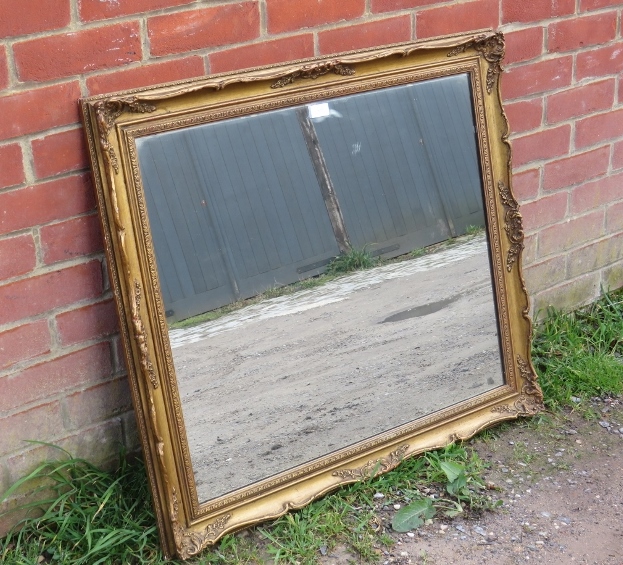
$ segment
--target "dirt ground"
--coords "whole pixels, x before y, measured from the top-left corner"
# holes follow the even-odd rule
[[[574,414],[537,425],[518,423],[476,439],[472,442],[479,454],[491,464],[487,479],[496,485],[495,496],[504,501],[501,509],[468,519],[462,518],[449,521],[438,521],[408,534],[393,534],[390,526],[393,509],[390,500],[381,512],[383,526],[397,543],[390,551],[379,550],[379,564],[428,564],[503,565],[533,563],[557,565],[578,564],[623,565],[623,399],[596,399],[592,404],[599,417],[591,421]],[[323,565],[359,563],[358,559],[340,547],[320,559]]]
[[[350,275],[317,288],[256,305],[195,328],[170,332],[199,498],[201,502],[295,466],[494,388],[503,384],[486,243],[483,236],[427,256]]]

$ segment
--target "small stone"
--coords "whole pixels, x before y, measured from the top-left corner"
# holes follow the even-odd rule
[[[447,530],[448,529],[448,525],[444,524],[441,524],[440,526],[440,530],[443,531]]]
[[[484,537],[486,537],[487,533],[483,528],[479,526],[476,526],[472,528],[475,532]]]
[[[496,534],[492,532],[489,532],[485,538],[487,542],[493,542],[497,540],[498,538]]]
[[[618,429],[619,433],[623,434],[623,427],[622,427]]]
[[[581,398],[575,396],[571,396],[570,400],[575,403],[579,403],[581,402]]]
[[[393,507],[395,510],[399,510],[401,507],[401,505],[399,504],[394,504]]]
[[[546,518],[550,518],[551,516],[552,515],[548,512],[545,512],[545,511],[541,513],[542,516]]]
[[[401,551],[403,552],[400,552],[400,556],[404,557],[408,557],[409,555],[409,553],[405,551]]]
[[[328,555],[327,554],[327,546],[325,545],[321,545],[319,548],[320,553],[324,556]]]
[[[454,527],[459,531],[463,533],[467,533],[467,532],[466,528],[463,525],[459,524]]]
[[[565,432],[569,435],[577,435],[578,431],[574,429],[570,429]]]
[[[411,538],[415,537],[415,534],[412,532],[407,532],[407,536]]]
[[[602,428],[610,428],[610,423],[605,421],[600,421],[599,424]]]
[[[535,545],[537,545],[541,546],[545,544],[545,542],[540,540],[535,542]]]
[[[378,492],[373,495],[373,498],[380,499],[384,498],[386,496],[382,493]]]
[[[558,519],[561,522],[567,525],[571,524],[571,519],[567,517],[561,516],[559,516]]]

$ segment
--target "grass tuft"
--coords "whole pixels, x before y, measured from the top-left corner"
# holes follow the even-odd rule
[[[334,258],[329,264],[326,271],[327,275],[335,275],[347,273],[354,271],[368,269],[376,266],[380,264],[380,259],[374,257],[365,247],[361,249],[353,249]]]
[[[605,293],[599,300],[584,308],[568,313],[550,309],[546,318],[537,328],[533,343],[532,356],[537,371],[547,407],[554,410],[598,396],[622,394],[623,390],[623,290],[612,293]]]

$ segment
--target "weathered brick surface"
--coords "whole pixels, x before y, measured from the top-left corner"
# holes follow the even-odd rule
[[[0,378],[0,412],[11,410],[21,406],[29,404],[37,400],[55,396],[66,390],[71,390],[89,383],[97,383],[107,380],[110,375],[111,367],[110,349],[108,343],[100,343],[29,368]]]
[[[127,22],[75,32],[34,39],[14,44],[14,53],[18,76],[21,81],[45,81],[74,75],[95,70],[117,67],[141,59],[142,51],[138,23]]]
[[[89,94],[93,95],[143,87],[168,82],[203,76],[205,72],[203,59],[197,55],[175,60],[151,64],[144,64],[128,69],[117,70],[89,77],[86,82]]]
[[[594,10],[611,6],[620,6],[620,0],[580,0],[580,7],[581,11],[585,11]]]
[[[526,269],[525,274],[530,283],[530,291],[534,293],[550,288],[554,285],[561,283],[567,278],[567,258],[563,254],[540,262],[532,264]]]
[[[527,23],[540,21],[561,16],[572,15],[575,11],[575,0],[559,0],[555,1],[547,0],[524,0],[520,2],[516,0],[501,0],[502,14],[502,23],[521,22]]]
[[[50,352],[51,346],[51,336],[46,319],[23,325],[4,332],[0,332],[0,371],[4,371],[12,365],[18,362],[24,362]]]
[[[606,75],[615,75],[623,71],[623,42],[620,41],[613,45],[582,52],[578,53],[576,61],[576,77],[578,81],[587,78],[600,78]]]
[[[619,173],[594,181],[586,183],[577,187],[571,192],[570,211],[573,214],[577,214],[594,209],[606,204],[617,201],[623,200],[623,173]]]
[[[304,33],[293,36],[225,50],[213,53],[208,57],[211,72],[216,73],[300,59],[314,56],[314,39],[312,34]]]
[[[32,271],[36,264],[36,252],[34,240],[31,233],[18,236],[0,239],[0,281],[26,274]]]
[[[619,202],[619,203],[608,206],[606,213],[606,228],[608,233],[616,233],[623,230],[623,203]]]
[[[416,14],[416,37],[420,38],[485,28],[497,28],[499,24],[498,0],[477,0],[469,2],[451,4],[423,10]]]
[[[351,20],[363,15],[365,8],[365,0],[342,0],[338,2],[331,0],[299,0],[294,3],[289,0],[266,0],[268,33],[274,34],[302,29],[329,23]]]
[[[567,213],[568,203],[568,196],[566,192],[560,192],[539,199],[529,203],[523,204],[521,210],[524,222],[523,221],[524,228],[528,231],[535,230],[544,226],[555,224],[564,220]]]
[[[78,82],[70,82],[62,84],[23,91],[17,93],[0,96],[0,116],[11,116],[11,119],[0,119],[0,140],[16,137],[38,132],[43,132],[54,127],[77,123],[79,119],[77,101],[81,94]]]
[[[88,160],[84,135],[82,129],[73,129],[62,133],[51,134],[39,139],[34,139],[31,144],[36,176],[40,179],[54,176],[63,173],[87,168]]]
[[[606,173],[608,167],[610,151],[608,147],[604,147],[588,152],[574,155],[568,158],[552,162],[545,165],[544,172],[543,188],[546,190],[554,190],[563,188],[578,184],[582,182],[602,175]]]
[[[252,40],[259,36],[260,31],[258,2],[252,1],[206,8],[152,17],[148,19],[148,28],[151,54],[156,56],[184,52]]]
[[[569,253],[568,260],[568,277],[576,277],[588,273],[594,272],[623,259],[622,248],[623,250],[623,233],[618,235],[592,243]]]
[[[165,8],[188,5],[192,3],[196,0],[115,0],[114,2],[97,0],[81,0],[78,4],[80,19],[83,21],[90,21],[101,20],[145,12],[159,10]]]
[[[66,0],[47,0],[43,3],[39,0],[20,0],[19,5],[9,0],[0,0],[0,37],[5,38],[58,29],[65,27],[70,23],[70,3]]]
[[[69,267],[0,286],[0,303],[4,304],[0,312],[0,325],[42,314],[57,307],[66,306],[81,300],[94,298],[102,294],[102,266],[99,261],[95,260],[82,264]]]
[[[403,10],[411,8],[415,8],[437,4],[447,3],[449,0],[371,0],[371,8],[372,12],[385,12],[390,11]]]
[[[542,124],[543,108],[543,101],[541,97],[534,99],[505,104],[505,112],[509,121],[510,129],[511,133],[520,133],[538,128]]]
[[[513,175],[512,180],[513,191],[519,202],[530,200],[536,198],[538,194],[540,183],[540,176],[541,174],[539,169],[531,169]]]
[[[521,65],[511,68],[504,76],[502,80],[502,93],[505,98],[510,99],[542,93],[571,85],[573,60],[572,56],[563,56],[558,58]]]
[[[575,140],[577,148],[581,148],[602,143],[606,141],[623,137],[623,109],[607,112],[578,120],[576,124],[576,131]]]
[[[543,257],[559,252],[578,247],[583,244],[603,236],[605,231],[604,224],[604,210],[599,210],[543,229],[539,234],[539,254]]]
[[[77,215],[95,209],[95,198],[88,175],[76,175],[35,185],[0,193],[0,235],[26,228]]]
[[[567,90],[551,95],[547,97],[547,122],[553,123],[589,114],[610,108],[614,105],[615,81],[612,77],[605,80],[593,82],[582,86],[575,86]]]
[[[0,90],[1,90],[7,87],[9,83],[9,78],[8,63],[6,53],[6,46],[0,46]]]
[[[557,157],[568,154],[570,145],[571,125],[564,125],[559,127],[548,129],[524,136],[514,138],[513,143],[513,166],[520,167],[528,163]]]
[[[568,51],[589,46],[607,43],[615,38],[617,25],[617,12],[612,12],[588,16],[571,20],[567,20],[553,23],[548,26],[548,49],[553,52]]]
[[[25,181],[25,175],[23,163],[23,158],[21,146],[16,143],[0,146],[0,189],[20,184]]]
[[[0,453],[9,454],[28,446],[27,440],[40,441],[44,438],[50,438],[57,437],[58,432],[63,429],[63,424],[60,407],[58,400],[31,407],[10,416],[0,417]],[[0,377],[2,379],[8,377]]]
[[[118,321],[114,304],[111,299],[103,302],[100,302],[62,313],[56,316],[57,329],[60,343],[64,346],[71,345],[110,335],[118,331]]]
[[[319,50],[322,55],[392,43],[411,40],[411,19],[409,15],[393,18],[389,18],[359,25],[342,27],[318,33]]]
[[[623,168],[623,140],[614,144],[613,151],[612,164],[615,169]]]
[[[103,244],[99,219],[95,214],[72,219],[42,227],[40,231],[40,242],[44,263],[49,264],[90,254],[103,250]]]
[[[505,34],[506,48],[505,60],[506,64],[516,63],[533,59],[538,57],[544,52],[544,28],[540,26],[533,27],[509,32]]]

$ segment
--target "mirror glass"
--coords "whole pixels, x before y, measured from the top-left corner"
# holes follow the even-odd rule
[[[473,397],[504,384],[483,203],[483,191],[469,75],[459,74],[136,138],[137,152],[167,319],[172,325],[169,333],[199,502],[203,502]],[[299,281],[308,281],[308,288],[237,309],[212,320],[178,327],[174,323]],[[334,257],[352,258],[361,253],[384,260],[379,265],[316,284]]]

